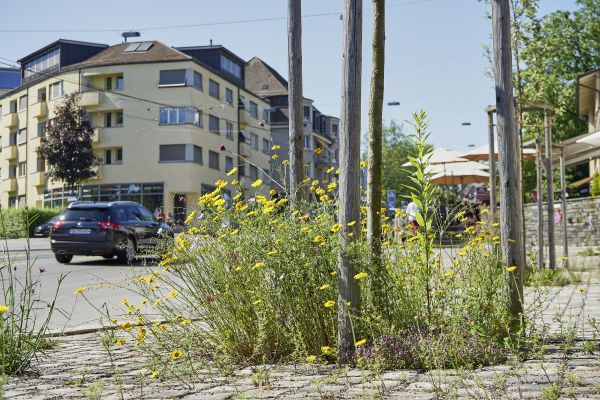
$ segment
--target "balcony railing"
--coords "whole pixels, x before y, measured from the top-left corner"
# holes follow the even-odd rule
[[[38,118],[42,118],[46,116],[47,114],[47,103],[44,101],[39,101],[41,102],[36,103],[31,106],[31,113],[33,117]]]
[[[12,160],[17,158],[17,146],[15,145],[10,145],[2,150],[2,153],[7,160]]]
[[[16,127],[18,123],[18,116],[16,112],[13,112],[2,116],[1,125],[4,128],[9,128]]]
[[[37,172],[30,175],[30,182],[35,186],[41,186],[45,185],[46,181],[46,177],[44,172]]]
[[[4,192],[15,192],[17,189],[17,179],[15,178],[10,178],[3,181],[2,182],[2,188]]]

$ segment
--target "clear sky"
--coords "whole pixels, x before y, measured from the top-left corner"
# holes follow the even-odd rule
[[[433,145],[465,151],[469,144],[480,145],[487,142],[486,118],[483,109],[494,101],[493,86],[486,73],[489,68],[483,54],[483,46],[489,43],[492,23],[485,18],[486,6],[475,0],[388,0],[386,12],[387,33],[385,102],[400,101],[400,106],[384,106],[385,121],[410,119],[411,113],[422,108],[430,112]],[[2,6],[2,30],[53,30],[57,32],[0,32],[0,57],[16,60],[59,38],[114,44],[121,42],[120,31],[132,29],[141,31],[143,40],[158,40],[173,46],[206,45],[212,39],[247,60],[254,56],[260,57],[287,77],[287,27],[285,19],[287,11],[287,0],[180,0],[175,3],[153,0],[105,0],[98,2],[63,0],[45,1],[10,1]],[[339,116],[342,31],[340,15],[343,0],[303,0],[303,62],[304,96],[315,100],[316,107],[326,114]],[[362,126],[366,133],[371,57],[371,1],[364,0]],[[542,0],[541,13],[574,8],[574,0]],[[159,29],[143,29],[149,28],[270,18],[274,20],[269,21]],[[462,122],[470,122],[472,126],[462,126]],[[65,30],[98,30],[80,32]]]

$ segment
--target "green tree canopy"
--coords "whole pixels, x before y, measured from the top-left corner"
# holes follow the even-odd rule
[[[85,110],[77,105],[78,92],[64,96],[64,101],[56,107],[54,118],[46,124],[46,132],[39,149],[40,154],[47,160],[51,167],[47,174],[54,181],[62,181],[66,187],[75,187],[81,183],[97,176],[93,168],[98,162],[93,152],[92,137],[94,131],[89,116]]]

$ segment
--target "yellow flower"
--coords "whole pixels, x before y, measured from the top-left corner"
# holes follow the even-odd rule
[[[338,167],[336,170],[336,174],[340,175],[338,174],[340,174],[340,170]]]
[[[182,350],[178,349],[174,349],[171,353],[171,358],[172,360],[176,360],[182,357],[183,355],[183,354]]]
[[[333,233],[337,233],[342,227],[342,225],[338,223],[337,223],[332,226],[331,231]]]
[[[354,277],[354,279],[359,280],[366,278],[368,275],[368,273],[366,272],[361,272],[357,274]]]
[[[361,339],[363,340],[360,340],[356,342],[355,341],[355,346],[358,347],[362,346],[366,344],[366,339]]]
[[[318,288],[321,290],[324,290],[329,288],[330,286],[330,284],[324,284]]]
[[[505,268],[506,270],[506,271],[510,272],[514,272],[517,268],[516,266],[513,266]]]
[[[493,223],[492,226],[494,227],[498,227],[499,225],[499,223]]]
[[[76,289],[73,293],[75,295],[81,294],[85,292],[87,289],[87,287],[80,287]]]
[[[193,221],[194,217],[195,217],[196,211],[194,210],[188,215],[184,222],[184,225],[186,225]]]
[[[253,267],[252,266],[251,270],[255,270],[265,266],[266,264],[263,262],[258,262],[256,263],[255,263]]]
[[[266,254],[271,255],[276,255],[278,252],[278,250],[274,249],[270,251]]]
[[[259,299],[254,301],[253,302],[252,304],[254,305],[257,305],[263,302],[261,301],[263,300]]]
[[[489,211],[489,209],[487,208],[483,208],[485,209],[482,209],[480,213],[483,214],[487,214]]]
[[[360,163],[360,167],[363,168],[367,166],[367,162],[365,161],[361,161]]]
[[[322,354],[329,356],[333,354],[333,349],[331,347],[327,346],[322,346],[321,349]]]
[[[316,356],[312,355],[310,355],[306,357],[306,362],[310,363],[314,363],[316,359]]]
[[[131,323],[128,321],[126,321],[120,325],[120,327],[123,331],[128,332],[130,329],[131,331]]]
[[[175,298],[178,294],[178,291],[174,289],[172,289],[169,293],[167,297]]]
[[[158,376],[158,371],[154,371],[150,374],[149,378],[150,376],[150,379],[156,379]]]
[[[181,321],[181,324],[185,326],[190,324],[191,322],[191,320],[189,319],[185,319]]]
[[[289,160],[285,160],[281,163],[285,166],[289,165]]]
[[[232,186],[233,185],[237,185],[239,182],[239,180],[237,179],[235,179],[231,181]]]
[[[274,154],[270,157],[274,160],[275,160],[279,158],[280,157],[276,154]]]
[[[326,173],[331,174],[334,170],[335,168],[334,167],[330,167],[330,168],[326,170]]]
[[[323,236],[319,235],[317,235],[316,237],[315,235],[314,241],[315,243],[320,244],[324,242],[325,240]]]
[[[336,303],[332,300],[327,300],[329,301],[324,302],[324,307],[329,308],[330,308],[334,307]]]
[[[562,261],[568,261],[568,257],[564,256],[562,256],[560,257]]]
[[[236,167],[232,168],[228,173],[227,171],[227,176],[231,176],[235,174],[237,172],[238,168]]]
[[[239,229],[235,229],[229,233],[231,234],[229,235],[233,236],[237,235],[239,233]]]
[[[321,148],[317,147],[316,149],[315,147],[314,153],[317,155],[321,155],[323,151]]]
[[[255,188],[259,187],[263,183],[262,179],[257,179],[256,181],[251,184],[251,187]]]
[[[331,271],[333,272],[330,272],[331,277],[332,276],[336,276],[337,272],[335,271]]]
[[[445,274],[446,277],[452,277],[450,276],[454,275],[454,271],[447,271]]]
[[[0,314],[2,314],[10,309],[9,308],[9,307],[5,305],[0,305]]]
[[[115,342],[117,346],[123,346],[125,343],[125,339],[121,338],[120,338],[115,341]]]
[[[280,146],[279,145],[275,145],[270,148],[274,151],[276,151],[280,149]]]
[[[580,288],[579,289],[580,293],[584,293],[586,290],[586,288],[582,288],[584,287]]]
[[[351,227],[355,225],[356,223],[356,221],[352,221],[352,222],[347,223],[347,226]]]
[[[241,267],[239,266],[235,268],[234,271],[236,272],[240,272],[241,271]]]

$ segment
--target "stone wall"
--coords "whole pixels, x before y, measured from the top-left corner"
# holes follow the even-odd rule
[[[579,247],[600,246],[600,197],[586,197],[584,198],[571,199],[567,201],[567,234],[569,247]],[[537,244],[537,205],[534,203],[525,204],[525,210],[526,242],[529,249]],[[555,240],[556,246],[562,246],[563,235],[562,230],[562,223],[554,225],[555,231]],[[543,204],[544,222],[544,243],[546,246],[548,242],[547,229],[547,218],[546,203]],[[554,202],[555,209],[561,209],[561,202]]]

